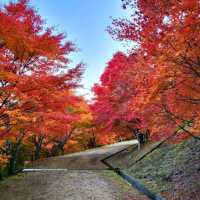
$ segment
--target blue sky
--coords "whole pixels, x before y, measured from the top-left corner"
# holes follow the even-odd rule
[[[57,1],[53,0],[30,0],[31,4],[36,8],[39,13],[46,21],[48,25],[52,26],[56,26],[56,29],[67,34],[69,40],[73,41],[80,50],[80,52],[72,55],[71,58],[75,64],[81,61],[85,63],[87,68],[82,81],[85,89],[80,91],[85,94],[88,93],[90,98],[91,94],[88,89],[90,89],[94,83],[98,82],[100,76],[104,70],[106,63],[110,60],[112,56],[116,51],[125,49],[123,44],[117,41],[114,41],[111,37],[105,30],[107,26],[111,24],[111,16],[116,18],[125,16],[129,15],[128,11],[123,10],[121,7],[121,0],[61,0]],[[0,0],[1,3],[5,3],[10,0]]]

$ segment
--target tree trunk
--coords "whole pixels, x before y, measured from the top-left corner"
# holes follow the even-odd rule
[[[40,158],[41,154],[40,156],[41,153],[42,145],[44,137],[40,136],[35,136],[34,138],[35,152],[34,151],[35,160],[41,159]]]
[[[60,145],[61,155],[64,155],[64,145],[61,145],[61,147]]]
[[[34,155],[35,159],[36,160],[40,159],[40,154],[41,148],[39,144],[36,144],[35,147],[35,157]]]
[[[16,174],[17,170],[17,163],[20,151],[22,141],[24,137],[24,133],[22,133],[20,138],[15,142],[17,143],[12,146],[11,147],[10,151],[11,153],[11,157],[9,165],[9,173],[12,174]]]
[[[54,144],[52,148],[52,155],[54,156],[58,154],[58,155],[62,154],[60,155],[64,155],[65,151],[64,153],[64,147],[67,142],[69,139],[71,135],[72,131],[71,130],[70,134],[66,134],[62,139],[55,139],[53,140]]]

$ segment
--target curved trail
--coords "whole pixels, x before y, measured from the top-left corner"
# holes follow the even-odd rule
[[[0,199],[3,200],[103,200],[146,200],[146,197],[141,195],[111,171],[106,169],[106,167],[100,161],[102,158],[127,147],[128,144],[123,143],[120,145],[114,145],[79,153],[42,160],[34,163],[30,168],[38,169],[43,169],[47,168],[52,170],[50,171],[32,172],[24,173],[16,177],[11,177],[1,183],[0,184]],[[59,169],[64,169],[66,170],[54,171],[51,169]]]

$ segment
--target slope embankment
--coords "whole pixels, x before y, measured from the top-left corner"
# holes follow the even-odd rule
[[[126,173],[131,176],[140,181],[145,187],[163,197],[167,200],[200,200],[200,141],[196,139],[192,138],[177,144],[173,144],[171,140],[168,140],[160,146],[159,143],[150,143],[146,145],[139,151],[133,148],[129,148],[125,151],[112,157],[110,157],[108,161],[114,166],[118,166],[123,168]],[[158,146],[158,148],[154,147]]]

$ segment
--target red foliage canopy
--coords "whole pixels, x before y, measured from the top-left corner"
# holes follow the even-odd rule
[[[199,1],[195,0],[189,1],[185,0],[181,1],[175,0],[166,1],[154,0],[147,1],[143,0],[136,1],[132,0],[124,0],[124,8],[131,6],[134,12],[131,19],[117,19],[113,21],[113,26],[108,29],[111,34],[117,39],[131,41],[138,45],[133,46],[133,53],[127,56],[125,65],[121,61],[120,56],[118,56],[118,62],[114,57],[109,66],[104,73],[101,86],[95,86],[94,91],[96,95],[96,101],[94,105],[96,118],[100,118],[104,117],[106,122],[113,126],[115,120],[124,120],[124,116],[131,116],[130,119],[137,118],[141,119],[141,127],[151,129],[153,135],[156,139],[166,137],[177,129],[180,129],[180,136],[178,140],[190,136],[198,138],[200,125],[199,123],[200,115],[200,92],[199,88],[200,80],[200,60],[199,56],[200,52],[200,30]],[[118,93],[116,88],[120,88]],[[105,101],[103,96],[106,96]]]
[[[45,135],[52,134],[63,134],[69,131],[70,127],[70,123],[77,120],[77,116],[67,112],[67,108],[71,106],[75,106],[79,99],[74,94],[73,90],[79,86],[79,82],[83,71],[83,65],[80,64],[73,68],[68,68],[69,60],[68,55],[75,50],[74,44],[66,40],[64,34],[55,34],[52,28],[45,28],[44,22],[34,9],[28,5],[28,1],[21,0],[16,3],[10,3],[0,10],[0,77],[1,81],[0,86],[1,90],[0,97],[0,136],[21,138],[30,134],[41,134]]]

